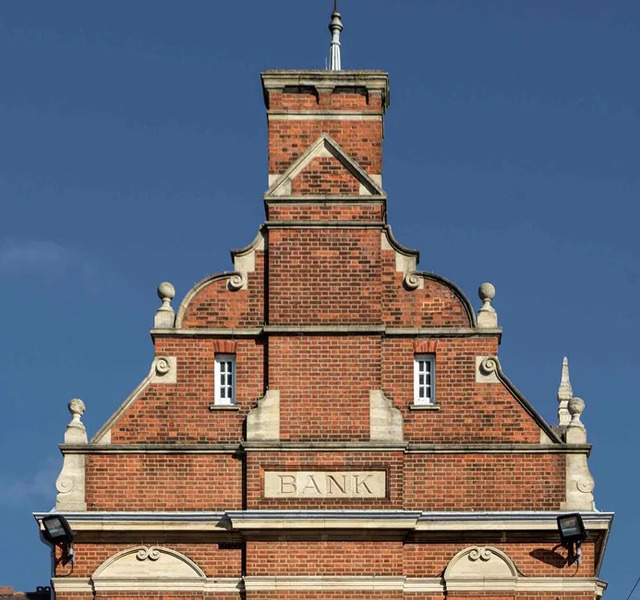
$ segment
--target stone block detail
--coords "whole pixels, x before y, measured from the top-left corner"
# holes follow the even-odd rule
[[[381,390],[371,390],[370,395],[370,441],[404,442],[403,429],[403,418],[400,410],[394,408],[391,400],[385,396]]]
[[[169,356],[159,356],[154,359],[151,371],[151,383],[168,384],[175,384],[177,381],[177,358]]]
[[[591,511],[595,509],[593,492],[595,485],[594,480],[588,468],[587,452],[566,455],[566,497],[561,506],[561,510],[576,510]],[[569,411],[573,416],[573,420],[566,429],[565,435],[567,444],[583,445],[587,443],[586,430],[579,419],[579,415],[582,411],[577,412],[575,407],[584,409],[584,402],[578,398],[573,398],[569,403]]]
[[[587,454],[566,454],[566,496],[565,500],[561,505],[561,510],[574,511],[593,511],[595,508],[593,491],[595,486],[593,478],[589,470],[587,462]]]
[[[493,368],[493,357],[481,356],[476,356],[476,383],[497,383],[499,380],[497,374],[497,368]]]
[[[56,500],[56,511],[86,511],[85,488],[85,456],[81,454],[75,454],[63,453],[63,467],[56,481],[56,488],[58,492]],[[86,409],[82,400],[74,399],[69,402],[68,408],[72,415],[72,419],[65,432],[64,439],[64,444],[86,444],[88,440],[85,426],[79,419]]]
[[[280,438],[280,394],[278,390],[268,390],[263,397],[258,400],[257,406],[251,409],[247,416],[247,441],[278,441]]]

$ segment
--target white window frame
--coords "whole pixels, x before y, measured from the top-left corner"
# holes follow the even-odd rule
[[[414,405],[419,406],[430,406],[436,404],[435,369],[436,363],[434,354],[414,354]],[[427,367],[420,372],[423,365]],[[425,376],[421,382],[421,375]],[[421,390],[425,393],[421,396]]]
[[[214,398],[214,404],[218,406],[234,406],[236,403],[236,390],[237,386],[236,371],[236,356],[233,354],[216,354],[214,358],[214,383],[215,387]],[[226,372],[230,362],[230,373]],[[229,374],[231,379],[229,384],[228,378]]]

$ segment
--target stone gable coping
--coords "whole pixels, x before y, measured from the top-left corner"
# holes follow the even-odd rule
[[[499,382],[503,384],[512,395],[520,404],[552,442],[563,443],[558,433],[551,428],[542,417],[508,378],[503,372],[499,361],[497,357],[486,357],[480,365],[480,369],[484,374],[495,373]]]
[[[419,263],[420,251],[403,246],[395,237],[392,231],[391,225],[387,224],[383,227],[384,240],[388,246],[388,248],[383,247],[383,249],[392,249],[408,258],[411,258],[415,260],[414,268],[416,268]]]
[[[264,250],[264,226],[261,225],[253,240],[246,246],[239,249],[232,249],[230,252],[232,263],[236,264],[237,259],[240,259],[252,254],[257,250]]]

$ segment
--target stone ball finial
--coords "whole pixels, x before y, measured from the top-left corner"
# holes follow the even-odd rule
[[[163,302],[167,301],[171,301],[175,296],[175,289],[173,285],[169,282],[163,282],[158,285],[157,293],[159,297]]]
[[[571,423],[573,425],[582,425],[580,418],[585,408],[585,404],[584,400],[578,397],[575,397],[569,400],[567,408],[572,418]]]
[[[488,282],[485,282],[480,285],[478,292],[480,299],[485,303],[490,302],[494,299],[496,291],[494,285]]]
[[[495,310],[491,305],[491,302],[495,296],[495,288],[490,282],[486,282],[479,285],[478,294],[483,303],[482,307],[478,311],[478,327],[494,328],[498,326],[497,314]]]
[[[175,287],[169,282],[163,282],[158,285],[157,293],[162,302],[162,304],[156,312],[154,320],[154,327],[159,328],[170,328],[174,326],[174,318],[175,316],[173,308],[171,306],[171,301],[175,296]]]
[[[80,399],[75,398],[70,400],[68,404],[68,409],[74,421],[79,421],[81,416],[85,413],[85,406],[84,402]]]

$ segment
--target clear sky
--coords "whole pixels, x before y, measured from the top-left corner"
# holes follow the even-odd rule
[[[258,73],[270,68],[325,68],[331,0],[180,0],[111,0],[107,2],[25,0],[0,3],[0,301],[4,321],[0,338],[0,399],[4,424],[0,445],[0,505],[2,540],[0,582],[26,591],[49,582],[48,550],[39,540],[31,512],[51,509],[61,460],[57,447],[69,419],[66,403],[80,396],[88,406],[84,421],[91,436],[148,372],[153,352],[148,333],[157,306],[156,287],[163,280],[174,282],[179,299],[204,275],[231,268],[228,250],[249,244],[263,218],[262,195],[267,186],[266,123]],[[420,268],[442,274],[459,284],[478,308],[477,285],[487,280],[497,287],[495,305],[504,334],[500,357],[505,372],[549,422],[556,423],[556,395],[563,355],[569,356],[574,393],[584,399],[598,509],[617,513],[602,576],[611,582],[607,598],[625,600],[638,575],[640,405],[638,401],[640,252],[638,202],[640,195],[640,1],[630,0],[343,0],[343,68],[382,69],[391,74],[391,105],[387,114],[383,184],[389,196],[389,220],[400,243],[423,250]]]

